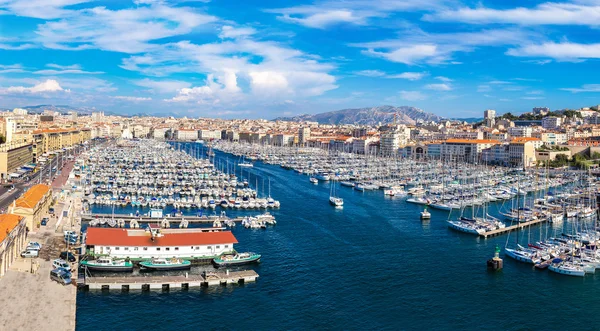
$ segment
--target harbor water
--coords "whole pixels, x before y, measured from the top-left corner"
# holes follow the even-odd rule
[[[269,193],[262,183],[269,181],[271,196],[281,202],[281,209],[269,211],[277,218],[277,226],[252,231],[238,226],[233,231],[239,242],[237,251],[254,251],[263,254],[262,262],[254,268],[260,276],[257,282],[244,285],[167,292],[78,292],[76,330],[172,330],[229,329],[252,330],[308,329],[471,330],[523,330],[532,329],[561,330],[581,328],[596,329],[598,321],[595,312],[600,306],[600,280],[597,274],[584,277],[569,277],[534,269],[531,265],[504,258],[504,270],[497,272],[486,271],[486,260],[493,256],[495,245],[505,246],[507,235],[485,239],[453,231],[446,226],[447,212],[430,209],[431,220],[421,221],[418,216],[423,207],[407,203],[401,198],[384,197],[381,191],[360,192],[339,186],[336,193],[345,200],[343,209],[333,208],[328,201],[331,182],[314,185],[304,176],[280,167],[257,162],[252,169],[243,172],[252,186],[258,178],[260,194]],[[539,236],[540,227],[519,232],[525,244],[528,236]],[[217,152],[216,159],[237,161],[237,157]],[[227,211],[230,217],[258,212]],[[112,212],[111,207],[94,207],[93,212]],[[115,213],[133,213],[136,209],[115,208]],[[490,204],[491,213],[495,213],[501,204]]]

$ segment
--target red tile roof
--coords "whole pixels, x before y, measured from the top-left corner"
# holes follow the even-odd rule
[[[7,236],[19,223],[23,218],[22,216],[11,214],[0,214],[0,244]]]
[[[34,208],[40,201],[46,195],[50,189],[49,185],[41,184],[37,184],[28,189],[18,200],[17,198],[15,205],[18,207],[30,208]]]
[[[234,244],[238,242],[234,235],[229,231],[211,232],[201,232],[193,229],[185,230],[185,232],[169,233],[163,232],[163,236],[155,238],[152,242],[150,232],[143,230],[101,228],[89,227],[87,230],[86,245],[121,246],[182,246],[205,245],[228,244]]]

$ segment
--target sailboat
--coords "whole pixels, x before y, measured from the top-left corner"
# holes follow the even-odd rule
[[[331,185],[330,195],[329,200],[330,204],[336,207],[343,207],[343,204],[344,202],[342,198],[338,197],[335,196],[335,183],[334,181]]]

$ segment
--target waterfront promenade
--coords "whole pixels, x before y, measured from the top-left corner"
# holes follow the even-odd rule
[[[4,330],[75,330],[77,284],[65,286],[51,280],[49,276],[52,266],[52,260],[58,258],[60,252],[65,250],[65,245],[63,241],[63,227],[71,228],[71,223],[75,229],[80,223],[76,213],[69,212],[67,216],[63,217],[63,211],[81,208],[81,203],[76,194],[61,193],[64,186],[73,167],[73,162],[64,163],[61,174],[56,177],[51,184],[56,200],[54,207],[55,211],[53,215],[45,213],[49,221],[46,225],[32,230],[28,235],[28,240],[38,242],[43,245],[39,258],[29,259],[19,257],[12,265],[4,277],[0,278],[0,301],[7,303],[0,310],[0,323]],[[73,272],[73,280],[77,280],[77,264],[71,264]],[[5,193],[1,198],[14,200],[16,194]],[[16,189],[12,192],[22,192]]]

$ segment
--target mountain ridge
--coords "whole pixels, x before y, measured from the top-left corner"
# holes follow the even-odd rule
[[[302,121],[310,121],[317,122],[321,124],[349,124],[370,125],[394,123],[394,114],[396,114],[396,123],[413,125],[418,121],[439,121],[443,119],[441,116],[426,112],[418,108],[409,106],[399,106],[399,107],[384,105],[384,106],[344,109],[315,114],[306,114],[289,117],[279,117],[274,120],[299,122]]]

